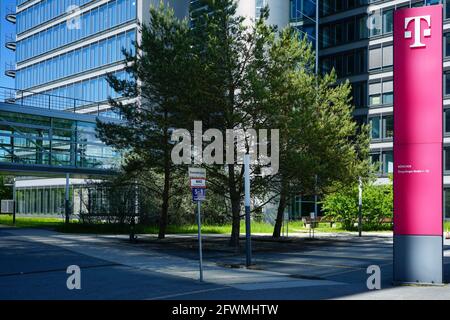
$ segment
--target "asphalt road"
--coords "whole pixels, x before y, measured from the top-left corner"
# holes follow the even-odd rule
[[[206,255],[205,282],[201,284],[197,279],[195,252],[171,249],[169,255],[144,244],[137,248],[111,240],[100,242],[95,238],[81,238],[50,233],[6,228],[0,228],[0,299],[168,299],[211,299],[236,300],[251,299],[259,300],[270,299],[405,299],[413,298],[450,299],[450,287],[392,287],[392,256],[390,239],[375,238],[362,241],[335,241],[307,243],[302,250],[275,252],[260,251],[255,254],[256,270],[244,270],[222,267],[223,263],[232,265],[243,257],[237,256]],[[382,273],[382,291],[368,291],[366,284],[366,267],[373,264],[380,265]],[[69,290],[65,284],[69,275],[65,272],[69,265],[78,265],[81,270],[81,290]]]

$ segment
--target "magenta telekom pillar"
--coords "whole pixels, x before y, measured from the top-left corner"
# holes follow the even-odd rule
[[[443,63],[442,58],[442,5],[436,5],[416,8],[396,10],[394,14],[394,281],[398,283],[443,283],[443,204],[442,145],[443,141],[442,122],[443,107],[442,98]]]

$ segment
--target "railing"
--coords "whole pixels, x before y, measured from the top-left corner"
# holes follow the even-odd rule
[[[60,96],[43,93],[38,93],[27,90],[14,89],[0,86],[0,102],[26,107],[33,107],[69,112],[74,113],[94,115],[119,119],[121,118],[119,114],[111,111],[111,109],[107,102],[102,103],[89,101],[81,99],[71,98]]]

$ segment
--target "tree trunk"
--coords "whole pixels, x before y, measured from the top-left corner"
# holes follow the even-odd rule
[[[165,237],[168,220],[169,199],[170,185],[170,163],[169,152],[166,147],[164,154],[164,185],[162,197],[163,202],[162,205],[160,218],[159,225],[159,230],[158,239],[164,239]]]
[[[230,242],[230,246],[237,247],[239,246],[240,226],[240,195],[238,191],[237,191],[235,178],[234,165],[229,165],[229,174],[228,181],[230,193],[231,206],[232,214],[232,228]]]
[[[231,200],[232,212],[232,229],[230,241],[230,246],[237,247],[239,246],[240,226],[240,199],[239,195],[234,195]]]
[[[282,182],[282,187],[281,189],[279,203],[277,211],[276,223],[275,224],[273,234],[273,238],[279,238],[281,234],[281,230],[283,221],[284,214],[287,203],[287,188]]]

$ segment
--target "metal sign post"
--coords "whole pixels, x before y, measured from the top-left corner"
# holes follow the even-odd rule
[[[192,192],[192,198],[193,202],[197,204],[197,216],[198,232],[199,254],[199,281],[203,283],[203,267],[202,244],[201,221],[201,201],[204,201],[206,197],[206,170],[199,168],[189,168],[190,185]]]
[[[244,157],[244,178],[245,200],[245,212],[246,234],[246,266],[248,267],[252,264],[251,231],[250,208],[250,170],[249,166],[250,160],[250,154],[246,154]]]
[[[200,274],[199,278],[200,282],[203,282],[203,271],[202,244],[201,224],[201,201],[197,201],[197,214],[198,232],[199,252],[199,270]]]
[[[359,209],[358,216],[358,225],[359,237],[363,236],[362,235],[362,187],[363,187],[361,178],[359,178],[358,191],[359,198],[358,201],[358,211]]]

